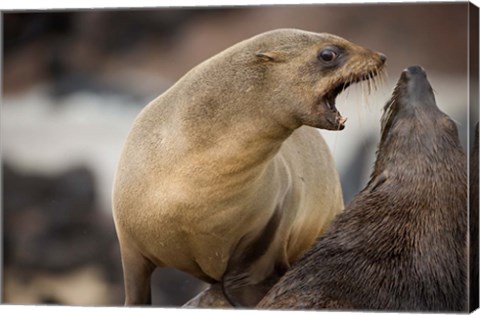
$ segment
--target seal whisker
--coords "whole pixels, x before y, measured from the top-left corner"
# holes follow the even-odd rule
[[[370,92],[372,92],[375,90],[375,86],[374,83],[373,85],[375,76],[372,70],[370,73],[370,79],[368,80],[370,85]]]
[[[342,86],[341,90],[339,94],[341,94],[346,90],[349,85],[348,81],[345,81]]]
[[[386,71],[382,71],[381,74],[382,85],[386,85],[388,80],[388,73]]]
[[[383,77],[383,72],[381,71],[376,70],[376,74],[374,78],[375,85],[375,89],[377,90],[381,89],[379,88],[384,84],[382,83]]]
[[[378,88],[378,74],[379,76],[377,69],[375,69],[373,79],[374,89],[377,90]]]
[[[389,80],[389,76],[387,71],[382,71],[382,76],[384,84],[386,84]]]
[[[382,75],[382,71],[376,70],[375,73],[376,74],[374,78],[376,86],[377,90],[380,84]]]
[[[377,80],[379,88],[386,85],[384,71],[379,71],[379,75]]]
[[[368,80],[364,80],[363,82],[362,80],[362,96],[365,106],[368,107],[368,96],[370,93],[370,89],[369,82]]]
[[[370,87],[371,89],[370,84],[369,76],[368,72],[365,76],[364,85],[365,83],[365,89],[366,95],[367,97],[370,93]]]

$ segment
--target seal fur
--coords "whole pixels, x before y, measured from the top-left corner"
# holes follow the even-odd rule
[[[469,268],[470,272],[469,277],[469,311],[472,312],[479,307],[479,229],[478,224],[479,226],[479,123],[477,122],[474,129],[474,140],[471,148],[469,176],[469,227],[470,231],[469,248]]]
[[[259,304],[257,308],[387,310],[392,311],[466,311],[466,274],[467,196],[466,158],[460,143],[455,123],[437,107],[431,87],[422,68],[414,65],[402,73],[391,99],[385,107],[382,119],[382,133],[374,169],[368,184],[336,218],[326,233],[321,236],[315,244],[268,293]]]
[[[113,192],[114,219],[121,248],[127,304],[150,304],[150,276],[155,267],[174,267],[211,283],[221,282],[227,298],[233,305],[254,306],[277,279],[316,239],[343,208],[341,186],[329,149],[315,127],[335,130],[342,129],[345,121],[335,108],[335,97],[350,84],[371,78],[382,71],[385,61],[384,56],[333,35],[285,29],[264,33],[235,45],[195,67],[167,91],[149,104],[136,119],[124,146],[117,169]]]

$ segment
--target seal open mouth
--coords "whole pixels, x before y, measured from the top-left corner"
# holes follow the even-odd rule
[[[333,128],[332,129],[340,130],[344,129],[347,118],[342,117],[340,113],[336,107],[336,97],[353,84],[365,82],[367,83],[361,87],[363,93],[367,92],[369,95],[372,90],[376,89],[378,85],[377,78],[383,81],[383,69],[376,69],[370,71],[365,74],[360,75],[356,76],[350,76],[348,79],[340,81],[334,85],[334,87],[326,92],[321,98],[320,102],[324,104],[331,112],[335,116],[327,116],[326,118],[328,122],[332,124]]]

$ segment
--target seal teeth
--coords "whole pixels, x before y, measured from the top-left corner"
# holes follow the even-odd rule
[[[347,120],[347,118],[345,118],[339,115],[337,118],[337,130],[341,130],[345,128],[345,124]]]
[[[384,76],[384,72],[380,69],[373,69],[361,74],[351,74],[343,80],[339,81],[337,85],[323,96],[325,104],[330,110],[335,110],[335,100],[338,95],[342,93],[350,86],[354,84],[359,83],[361,87],[362,93],[365,103],[368,104],[367,97],[369,95],[374,91],[378,89],[379,84],[383,84],[385,80]]]

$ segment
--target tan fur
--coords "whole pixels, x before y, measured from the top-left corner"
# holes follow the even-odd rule
[[[149,274],[155,266],[175,267],[207,281],[221,281],[230,258],[247,247],[260,233],[277,209],[282,216],[275,236],[266,252],[249,271],[251,283],[262,281],[273,269],[276,261],[288,265],[300,256],[343,208],[342,194],[338,175],[329,149],[317,130],[308,126],[323,127],[316,119],[323,114],[314,104],[318,96],[340,80],[355,76],[379,65],[377,54],[332,35],[311,33],[295,30],[279,30],[257,36],[231,47],[194,68],[166,92],[150,103],[135,121],[120,158],[113,191],[114,218],[121,246],[127,291],[127,304],[142,302],[128,296],[139,290],[149,293],[149,289],[131,283]],[[348,64],[324,78],[310,69],[320,47],[338,43],[349,48]]]

